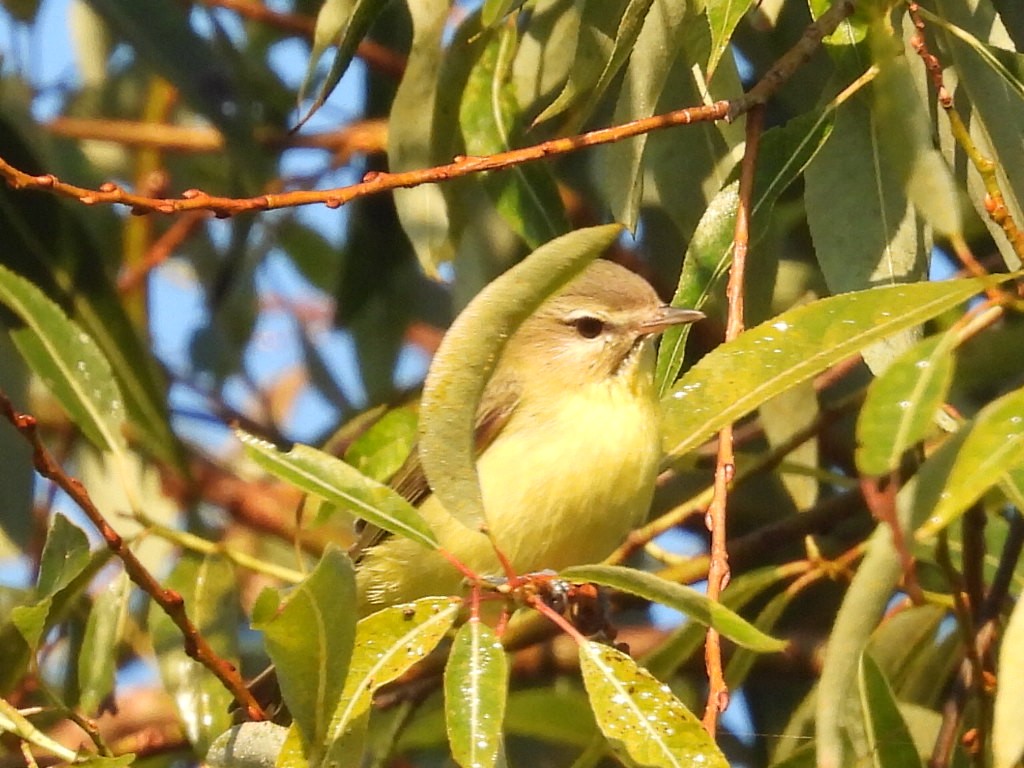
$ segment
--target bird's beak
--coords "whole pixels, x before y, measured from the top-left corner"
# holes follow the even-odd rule
[[[685,309],[666,306],[661,306],[639,325],[639,331],[645,335],[652,335],[661,333],[669,327],[697,322],[705,318],[704,313],[696,310]]]

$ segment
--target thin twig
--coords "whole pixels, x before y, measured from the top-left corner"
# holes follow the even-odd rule
[[[33,465],[38,473],[58,485],[79,507],[102,536],[107,546],[121,561],[131,580],[148,594],[182,632],[184,649],[189,656],[210,670],[245,707],[250,718],[256,720],[266,719],[264,713],[247,688],[235,667],[217,655],[186,614],[180,593],[162,587],[102,515],[81,483],[67,474],[42,443],[36,429],[35,417],[17,412],[8,398],[0,391],[0,410],[4,416],[30,444],[33,450]]]
[[[725,338],[726,343],[735,339],[744,331],[744,287],[754,175],[763,124],[763,108],[756,107],[747,114],[746,146],[741,169],[738,206],[734,235],[734,250],[726,293],[728,301],[728,314]],[[718,600],[730,577],[726,539],[726,518],[728,489],[735,474],[735,459],[733,449],[733,433],[731,424],[720,430],[714,487],[714,496],[707,512],[706,522],[711,534],[710,560],[707,595],[713,602]],[[723,673],[719,632],[709,627],[705,647],[705,659],[709,680],[709,692],[703,720],[704,729],[712,736],[716,733],[718,714],[726,709],[729,701],[728,690]]]

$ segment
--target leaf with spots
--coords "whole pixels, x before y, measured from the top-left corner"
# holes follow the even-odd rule
[[[699,721],[669,689],[627,655],[611,647],[590,641],[580,645],[579,656],[583,679],[598,725],[614,752],[627,762],[643,766],[681,768],[699,765],[709,768],[727,768],[729,763]]]
[[[504,648],[492,630],[478,620],[470,620],[456,634],[444,676],[446,719],[447,730],[453,758],[463,768],[482,768],[496,765],[501,755],[502,739],[502,728],[508,693],[508,664]]]

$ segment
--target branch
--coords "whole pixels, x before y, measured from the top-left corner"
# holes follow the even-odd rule
[[[102,536],[108,548],[120,559],[132,581],[149,594],[182,632],[186,653],[211,671],[246,708],[250,718],[257,720],[265,719],[264,713],[244,684],[236,668],[224,659],[220,658],[186,615],[182,596],[173,590],[164,589],[138,559],[122,538],[104,518],[81,483],[67,474],[42,443],[37,432],[35,418],[30,415],[18,413],[9,399],[0,391],[0,412],[30,444],[33,450],[33,463],[38,473],[56,484],[75,502]]]

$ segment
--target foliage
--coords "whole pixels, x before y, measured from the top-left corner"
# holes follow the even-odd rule
[[[1019,765],[1024,569],[1024,369],[1020,258],[1024,252],[1024,13],[1012,0],[742,2],[647,0],[406,1],[68,0],[74,75],[55,94],[32,79],[37,52],[4,51],[0,100],[0,395],[0,552],[0,720],[6,757],[116,765],[175,759],[227,766],[432,764],[448,754],[460,765],[804,765]],[[436,534],[388,482],[420,435],[427,477],[453,514],[477,521],[483,506],[472,463],[474,407],[505,338],[548,294],[605,249],[709,321],[665,334],[657,360],[666,460],[650,519],[608,564],[575,567],[554,588],[578,596],[595,583],[612,597],[618,646],[576,636],[552,608],[520,611],[503,633],[447,595],[358,617],[350,545],[356,518],[434,549]],[[739,425],[728,500],[731,582],[718,603],[691,587],[708,576],[708,556],[668,552],[680,540],[702,544],[715,467],[708,441],[729,424]],[[712,738],[698,721],[708,693],[702,649],[709,626],[726,640],[725,680],[753,727],[725,719]],[[272,660],[292,723],[231,724],[230,702]],[[740,308],[724,287],[742,239],[739,212],[748,212],[744,334],[722,343],[726,319]],[[37,2],[4,0],[13,39],[53,33]],[[652,622],[652,604],[683,611],[688,620],[668,630]],[[763,95],[765,131],[742,131]],[[537,643],[553,644],[548,666],[527,653]],[[565,473],[601,472],[565,459]],[[420,407],[417,389],[436,350]]]

